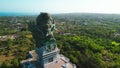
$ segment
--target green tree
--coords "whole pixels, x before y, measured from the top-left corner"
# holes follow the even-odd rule
[[[16,58],[14,59],[13,60],[13,65],[15,68],[19,67],[19,62],[17,58]]]

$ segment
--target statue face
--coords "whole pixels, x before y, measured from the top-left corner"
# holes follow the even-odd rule
[[[53,20],[51,16],[49,14],[45,13],[41,13],[37,18],[36,20],[37,24],[37,25],[48,24],[49,23],[50,24],[49,20]],[[52,23],[52,22],[51,21],[51,23]]]

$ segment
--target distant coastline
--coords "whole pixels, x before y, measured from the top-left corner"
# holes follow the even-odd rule
[[[0,16],[34,16],[38,14],[36,13],[30,13],[18,12],[0,12]]]
[[[39,13],[25,12],[0,12],[0,16],[37,16]],[[114,14],[110,13],[112,14],[102,13],[80,13],[74,12],[72,13],[52,13],[52,15],[115,15],[120,16],[120,14]]]

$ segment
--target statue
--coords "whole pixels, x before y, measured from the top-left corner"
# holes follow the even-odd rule
[[[53,32],[55,28],[55,24],[54,21],[51,16],[47,13],[42,13],[37,17],[36,22],[37,23],[33,23],[33,22],[29,24],[29,28],[32,33],[32,35],[35,41],[37,49],[38,48],[39,48],[43,46],[45,46],[43,47],[47,50],[45,51],[51,51],[55,49],[56,47],[56,42],[54,41],[56,41],[53,35]]]
[[[57,65],[57,68],[65,67],[64,66],[64,64],[66,68],[76,68],[76,66],[70,62],[68,58],[65,57],[61,54],[59,54],[60,50],[57,48],[56,41],[54,37],[53,32],[55,28],[55,24],[54,21],[51,16],[47,13],[42,13],[36,18],[36,22],[32,22],[28,24],[29,28],[32,33],[33,39],[34,37],[35,43],[36,45],[35,50],[30,51],[29,53],[30,57],[28,59],[24,60],[23,59],[20,63],[22,64],[23,68],[56,68]],[[66,64],[69,64],[69,66],[67,65],[66,67]],[[66,59],[63,59],[64,58]],[[66,62],[63,62],[64,61]]]

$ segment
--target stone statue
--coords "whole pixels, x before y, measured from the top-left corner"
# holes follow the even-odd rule
[[[36,45],[35,50],[30,51],[29,54],[29,55],[33,55],[28,58],[28,59],[20,61],[21,65],[22,63],[22,68],[56,68],[57,65],[57,68],[65,67],[68,68],[76,68],[76,66],[70,62],[68,58],[63,56],[63,55],[58,53],[61,51],[57,48],[56,41],[54,37],[53,32],[55,28],[55,24],[54,21],[51,16],[47,13],[42,13],[36,18],[36,22],[32,22],[28,24],[29,28],[32,33],[33,39],[34,37],[35,43]],[[66,59],[61,59],[64,58]],[[65,65],[68,64],[70,65]],[[66,62],[63,62],[64,61]]]
[[[37,49],[38,48],[39,48],[43,46],[45,47],[46,51],[51,51],[55,49],[56,48],[56,44],[55,39],[53,35],[53,32],[55,28],[55,24],[54,21],[51,16],[47,13],[42,13],[37,17],[36,22],[37,23],[33,23],[33,22],[29,24],[29,28],[32,33],[32,35],[35,41]]]

